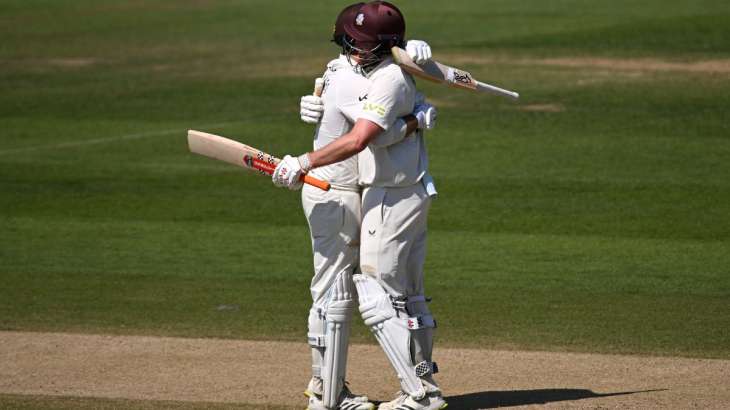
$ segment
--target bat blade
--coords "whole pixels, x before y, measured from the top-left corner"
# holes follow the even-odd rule
[[[419,65],[412,61],[411,57],[402,48],[394,47],[391,50],[395,62],[407,72],[413,75],[426,80],[472,91],[477,91],[490,93],[496,95],[507,97],[515,100],[519,98],[518,93],[478,81],[467,71],[445,65],[434,60],[430,60],[423,64]]]
[[[280,161],[279,159],[269,154],[249,146],[233,140],[213,134],[189,129],[187,137],[189,150],[194,153],[234,165],[266,175],[271,175]],[[326,191],[330,189],[330,184],[308,175],[302,175],[303,182],[317,187]]]

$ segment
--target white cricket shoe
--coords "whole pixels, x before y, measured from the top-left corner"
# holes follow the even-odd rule
[[[420,400],[415,400],[410,396],[402,391],[399,391],[397,396],[394,400],[380,404],[377,410],[440,410],[445,409],[448,405],[442,397],[440,392],[433,392],[427,393],[425,397]]]
[[[369,401],[367,396],[353,394],[345,384],[342,390],[338,404],[334,409],[349,410],[375,410],[375,405]],[[314,393],[312,389],[309,388],[303,393],[310,398],[307,410],[332,410],[332,409],[325,407],[320,394]]]
[[[312,377],[310,380],[306,389],[304,392],[304,395],[309,398],[314,397],[317,395],[321,396],[323,389],[322,381],[320,378]]]

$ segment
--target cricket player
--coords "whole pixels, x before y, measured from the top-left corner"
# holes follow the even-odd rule
[[[400,379],[402,392],[393,401],[380,405],[381,409],[413,410],[418,409],[443,409],[446,404],[433,377],[437,369],[431,358],[435,322],[429,311],[423,285],[423,267],[425,256],[427,213],[435,191],[428,169],[428,160],[422,133],[387,144],[379,144],[380,137],[402,126],[400,118],[413,112],[417,97],[414,79],[393,63],[389,52],[392,45],[404,46],[405,22],[400,11],[391,3],[376,1],[360,6],[354,17],[346,19],[344,26],[343,54],[370,82],[367,92],[359,97],[361,106],[351,130],[340,137],[297,157],[285,156],[272,175],[275,184],[295,189],[302,187],[298,177],[309,171],[332,182],[336,188],[342,182],[328,177],[320,168],[332,164],[343,165],[357,153],[358,181],[364,188],[361,201],[362,223],[360,234],[360,273],[353,276],[361,315],[376,337]],[[330,311],[348,311],[354,303],[351,299],[355,291],[343,281],[328,288],[336,296],[330,298],[327,312],[325,354],[335,345],[329,343],[330,338],[336,338],[345,321],[331,316]],[[325,110],[319,130],[323,129],[328,112],[328,91],[323,97]],[[329,215],[335,227],[342,219],[342,211]],[[335,364],[328,365],[325,357],[321,371],[329,373]],[[343,242],[352,244],[352,239],[343,232],[339,236]],[[315,243],[318,234],[310,223]]]
[[[315,274],[310,285],[314,305],[310,308],[308,340],[312,348],[312,377],[305,392],[309,399],[310,410],[333,408],[365,410],[375,408],[365,397],[352,394],[344,383],[351,315],[356,305],[352,274],[359,266],[360,194],[357,159],[353,157],[342,162],[319,168],[312,173],[330,182],[333,188],[329,192],[303,187],[302,203],[310,228],[314,257]],[[301,117],[304,122],[318,124],[314,142],[315,149],[328,144],[351,129],[359,114],[371,81],[343,55],[330,62],[324,75],[324,91],[322,97],[308,95],[301,99]],[[435,108],[422,102],[414,112],[398,120],[396,125],[376,138],[373,145],[386,146],[399,142],[417,128],[432,128],[435,123]],[[332,41],[341,46],[344,33],[343,25],[346,20],[355,18],[355,14],[364,3],[358,3],[343,9],[336,22]],[[406,48],[416,61],[427,61],[431,53],[427,43],[411,39]]]

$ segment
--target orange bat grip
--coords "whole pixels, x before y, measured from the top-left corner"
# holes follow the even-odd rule
[[[330,185],[329,183],[316,178],[305,174],[306,175],[302,175],[301,180],[305,183],[314,186],[323,190],[326,191],[330,190]]]

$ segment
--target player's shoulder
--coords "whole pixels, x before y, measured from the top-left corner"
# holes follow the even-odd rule
[[[332,60],[327,64],[327,68],[324,74],[325,78],[339,83],[346,83],[350,81],[355,81],[354,77],[357,75],[353,70],[352,66],[349,63],[342,55],[340,57]]]
[[[331,73],[349,73],[353,72],[352,66],[345,56],[341,55],[339,57],[332,60],[327,64],[327,71]]]
[[[375,69],[372,76],[374,78],[386,78],[393,79],[397,80],[403,78],[404,74],[403,70],[394,62],[390,59],[388,59]]]
[[[339,58],[335,58],[328,62],[326,68],[327,66],[327,72],[336,72],[342,68],[342,64]]]
[[[376,70],[371,77],[372,82],[378,82],[382,84],[388,84],[395,87],[410,87],[413,83],[412,77],[399,66],[390,60],[376,69]]]

